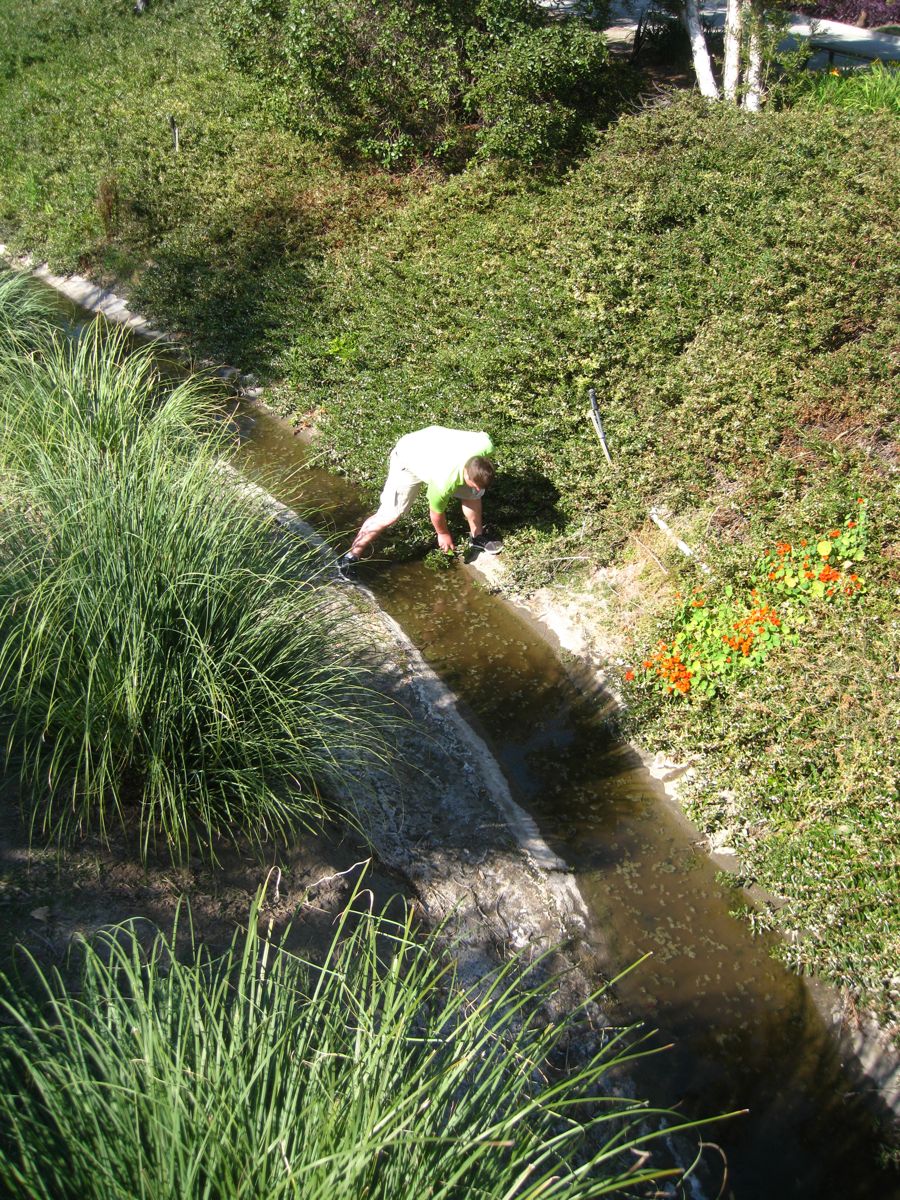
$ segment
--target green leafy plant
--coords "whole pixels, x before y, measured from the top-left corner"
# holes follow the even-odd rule
[[[455,566],[459,557],[459,551],[445,550],[438,548],[433,548],[425,554],[423,561],[425,567],[430,570],[438,572],[447,570]]]
[[[82,946],[81,978],[73,988],[29,960],[38,995],[33,1000],[5,980],[0,1037],[0,1178],[7,1196],[24,1200],[102,1200],[160,1196],[285,1200],[302,1194],[334,1200],[479,1197],[572,1200],[628,1192],[648,1180],[682,1173],[665,1162],[631,1154],[666,1136],[664,1116],[635,1100],[603,1093],[602,1076],[638,1053],[623,1029],[591,1033],[584,1020],[589,1001],[550,1021],[543,1014],[557,981],[540,975],[543,966],[513,960],[474,985],[460,982],[438,934],[418,940],[409,914],[404,920],[347,908],[322,964],[305,961],[258,931],[263,916],[259,899],[223,959],[214,959],[196,942],[186,962],[173,937],[158,935],[147,948],[138,926],[123,925]],[[574,1068],[565,1063],[567,1043],[578,1033],[594,1047]]]
[[[883,111],[900,114],[900,67],[895,63],[875,62],[869,67],[845,69],[833,68],[826,71],[805,73],[792,82],[790,101],[799,106],[813,108],[829,106],[860,111]]]
[[[279,118],[290,127],[326,138],[394,170],[427,154],[451,164],[467,158],[474,148],[471,131],[479,128],[480,153],[532,164],[581,148],[587,122],[621,99],[610,72],[598,11],[590,20],[572,13],[558,20],[527,0],[459,0],[443,5],[402,0],[330,0],[313,8],[297,0],[228,0],[216,18],[227,54],[237,67],[259,78],[280,94]]]
[[[624,101],[613,80],[618,78],[624,88],[624,73],[611,70],[606,40],[600,32],[574,22],[561,22],[546,28],[526,30],[485,58],[468,99],[484,122],[477,136],[481,156],[513,161],[532,167],[578,149],[583,144],[588,124],[602,115],[605,106],[609,114]]]
[[[709,699],[743,672],[761,666],[772,651],[786,639],[794,640],[796,636],[775,609],[758,599],[755,592],[745,598],[736,596],[733,587],[727,585],[719,599],[711,603],[697,588],[693,598],[685,602],[673,622],[676,631],[671,642],[661,642],[656,649],[642,664],[643,670],[666,694],[693,695]],[[635,678],[632,670],[628,678]]]
[[[867,587],[854,568],[865,559],[868,540],[867,502],[859,497],[857,514],[819,538],[801,538],[797,545],[782,541],[762,555],[752,570],[750,590],[738,590],[728,583],[715,598],[708,598],[714,589],[695,588],[691,598],[684,600],[672,623],[675,632],[670,642],[662,641],[642,663],[643,671],[665,694],[711,698],[745,672],[762,667],[771,653],[785,644],[797,645],[800,640],[799,629],[808,621],[804,610],[816,603],[852,603]],[[634,669],[626,673],[627,682],[635,678]]]
[[[866,591],[865,581],[858,575],[858,566],[866,557],[868,541],[868,506],[865,498],[859,498],[857,512],[844,520],[843,524],[814,538],[801,538],[799,543],[778,542],[774,550],[766,551],[754,574],[757,586],[780,598],[789,605],[804,606],[811,601],[851,601]]]

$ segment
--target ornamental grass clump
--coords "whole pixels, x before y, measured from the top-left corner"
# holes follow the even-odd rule
[[[870,64],[842,68],[833,67],[826,70],[801,72],[788,88],[787,101],[800,108],[819,110],[830,108],[868,112],[900,113],[900,65],[876,61]]]
[[[139,834],[142,855],[158,842],[177,860],[190,850],[213,856],[214,838],[240,832],[255,840],[317,827],[338,809],[322,791],[345,777],[352,764],[380,747],[379,719],[359,671],[349,664],[347,638],[315,583],[318,559],[310,546],[276,539],[267,518],[243,494],[221,462],[232,435],[216,414],[211,389],[195,380],[167,384],[156,371],[149,350],[127,355],[123,339],[94,324],[74,344],[57,335],[37,354],[21,357],[7,347],[0,359],[0,706],[6,761],[18,776],[35,828],[61,842],[90,830],[106,836],[114,824]]]
[[[680,1171],[636,1150],[664,1137],[666,1123],[639,1101],[602,1094],[602,1076],[637,1053],[621,1029],[598,1033],[584,1064],[564,1074],[565,1047],[574,1029],[585,1024],[585,1003],[555,1022],[542,1012],[557,983],[512,961],[474,985],[462,986],[437,936],[416,940],[410,915],[403,921],[347,908],[323,963],[315,966],[259,933],[260,900],[220,960],[195,943],[187,962],[176,957],[175,938],[158,935],[146,950],[134,925],[119,926],[84,946],[80,981],[74,989],[30,959],[34,998],[4,981],[0,1043],[0,1175],[4,1195],[23,1200],[129,1200],[148,1197],[249,1200],[303,1197],[342,1200],[575,1197],[602,1196]]]
[[[44,296],[25,275],[19,272],[0,268],[0,348],[6,348],[7,354],[12,350],[25,353],[48,334],[48,305]]]

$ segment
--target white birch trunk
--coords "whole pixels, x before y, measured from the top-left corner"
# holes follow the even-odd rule
[[[748,49],[748,63],[746,77],[746,89],[742,107],[749,111],[757,111],[761,108],[763,67],[762,58],[762,27],[763,15],[756,0],[750,0],[751,15]]]
[[[736,101],[739,78],[741,39],[744,4],[745,0],[727,0],[725,29],[724,33],[723,90],[725,98],[731,101]]]
[[[701,25],[697,0],[685,0],[682,15],[691,43],[694,68],[701,94],[706,98],[719,99],[719,92],[713,74],[711,62]]]

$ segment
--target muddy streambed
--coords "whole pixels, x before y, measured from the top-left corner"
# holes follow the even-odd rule
[[[652,1043],[672,1048],[643,1062],[636,1086],[652,1103],[672,1105],[695,1116],[747,1107],[749,1113],[716,1127],[711,1135],[727,1155],[729,1183],[724,1194],[738,1200],[887,1199],[900,1193],[895,1176],[879,1171],[871,1101],[865,1083],[844,1063],[808,986],[771,958],[771,941],[753,936],[731,913],[741,900],[721,879],[705,853],[695,847],[696,836],[630,748],[614,742],[601,719],[609,697],[578,690],[553,649],[523,618],[487,591],[471,568],[432,572],[420,562],[372,562],[364,567],[363,581],[459,698],[466,716],[491,748],[519,802],[534,816],[551,847],[572,866],[593,918],[587,940],[607,972],[618,972],[645,954],[651,956],[616,985],[620,1017],[657,1029]],[[353,529],[361,514],[359,500],[347,482],[315,468],[315,453],[282,422],[257,408],[247,408],[240,419],[246,437],[240,467],[291,507],[320,509],[319,524],[326,534]]]

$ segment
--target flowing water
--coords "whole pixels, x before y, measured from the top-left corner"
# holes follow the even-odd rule
[[[896,1176],[879,1171],[871,1110],[858,1098],[806,984],[773,960],[769,939],[752,937],[746,925],[731,915],[740,900],[694,843],[697,835],[672,807],[633,751],[613,740],[601,717],[605,697],[578,689],[550,646],[529,623],[483,588],[470,570],[430,571],[420,562],[373,562],[363,567],[364,581],[461,701],[464,713],[489,744],[518,800],[537,820],[545,839],[573,868],[589,910],[598,954],[616,972],[648,953],[650,957],[616,985],[621,1016],[658,1030],[653,1043],[673,1047],[643,1062],[636,1082],[641,1095],[697,1116],[746,1108],[749,1112],[709,1130],[729,1161],[724,1196],[739,1200],[890,1200],[900,1194]],[[345,481],[314,468],[315,454],[279,420],[254,410],[245,412],[241,467],[294,507],[318,506],[323,531],[352,530],[362,514],[354,491]]]
[[[507,777],[515,798],[536,818],[546,840],[573,868],[591,915],[591,939],[608,972],[618,972],[645,954],[651,956],[617,984],[618,1016],[656,1030],[652,1043],[671,1048],[644,1061],[637,1072],[637,1091],[655,1105],[670,1105],[693,1117],[746,1108],[749,1112],[707,1130],[728,1161],[722,1200],[898,1200],[897,1176],[878,1168],[874,1111],[860,1093],[860,1082],[845,1069],[806,984],[774,961],[769,940],[751,937],[747,926],[731,915],[738,899],[695,845],[696,836],[627,746],[615,743],[601,717],[605,697],[577,687],[548,643],[520,616],[484,590],[470,570],[429,571],[420,563],[372,563],[364,567],[364,581],[460,699],[464,713],[487,741]],[[245,437],[240,466],[285,502],[307,512],[315,505],[323,532],[352,530],[362,515],[357,496],[345,480],[314,468],[315,455],[282,421],[247,407],[238,416]]]

